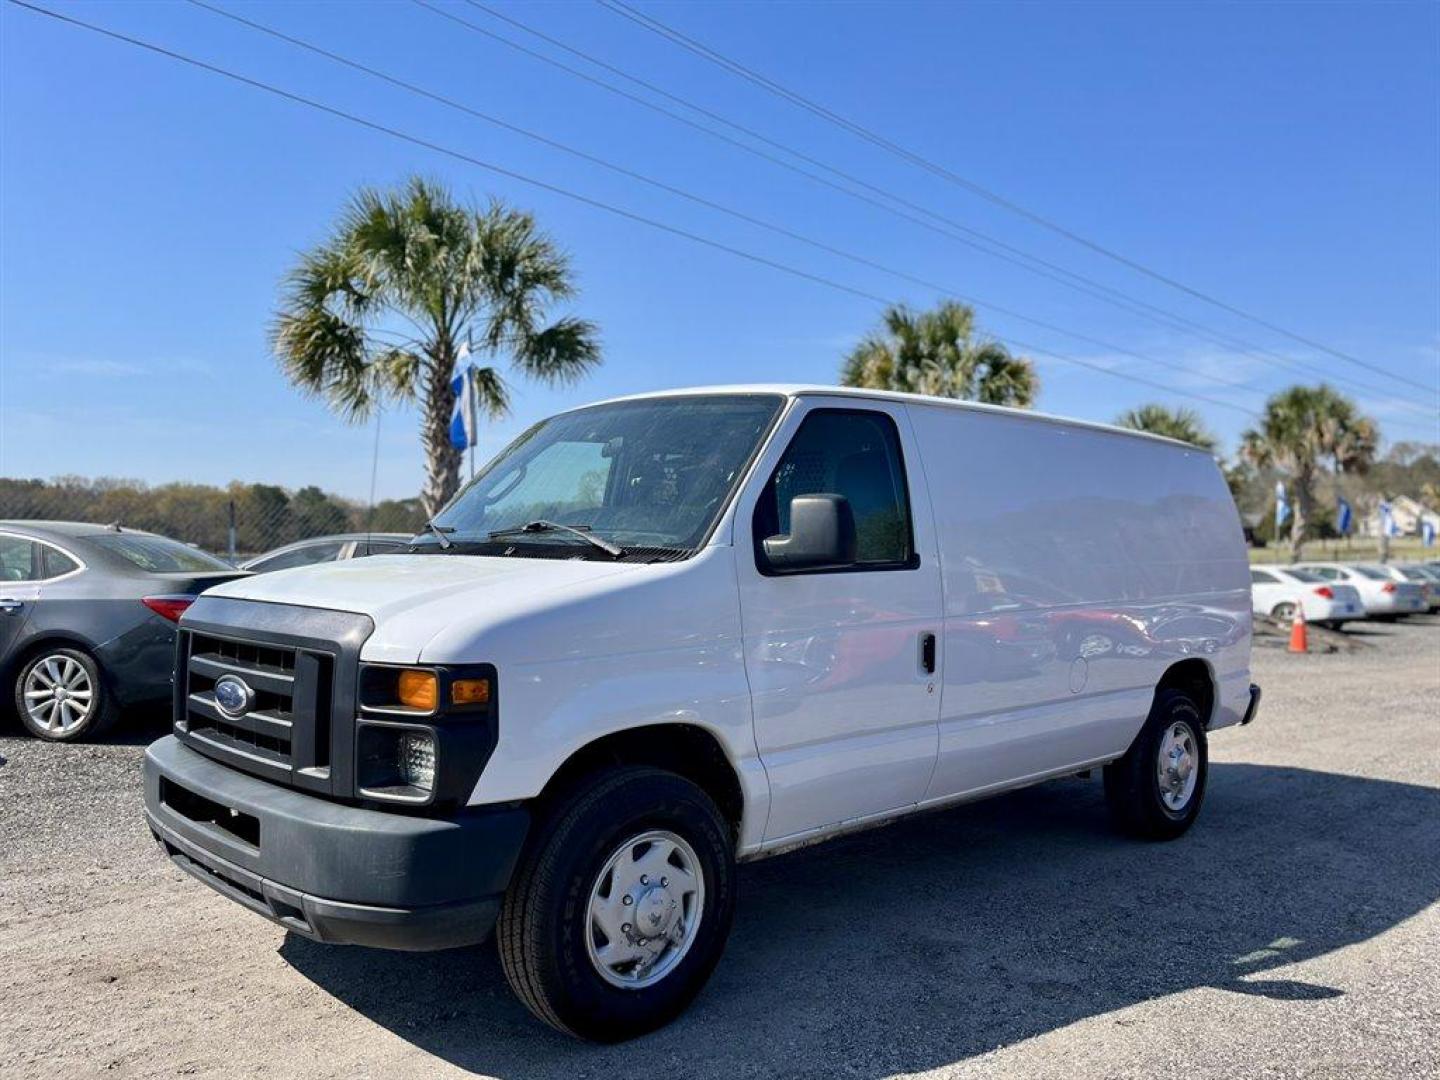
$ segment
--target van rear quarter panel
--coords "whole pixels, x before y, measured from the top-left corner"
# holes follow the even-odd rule
[[[910,405],[910,412],[931,496],[941,555],[945,621],[939,759],[927,799],[942,799],[1120,755],[1144,723],[1157,681],[1173,663],[1196,656],[1206,662],[1217,690],[1211,728],[1238,722],[1248,700],[1251,619],[1248,563],[1238,514],[1213,457],[1166,441],[988,411]]]

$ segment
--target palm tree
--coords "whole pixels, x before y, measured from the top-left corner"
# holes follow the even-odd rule
[[[1163,436],[1193,445],[1213,454],[1218,446],[1218,439],[1206,426],[1198,413],[1191,409],[1182,407],[1173,409],[1160,404],[1150,403],[1128,410],[1117,417],[1115,424],[1121,427]]]
[[[846,386],[909,392],[1021,407],[1031,406],[1040,386],[1032,362],[1014,355],[1000,342],[975,337],[974,310],[960,302],[946,301],[931,311],[917,313],[901,305],[890,306],[882,317],[882,329],[867,336],[845,357],[840,380]]]
[[[1354,403],[1325,384],[1316,387],[1294,386],[1269,398],[1259,427],[1245,431],[1241,437],[1241,455],[1258,467],[1278,469],[1289,476],[1293,490],[1290,542],[1293,556],[1299,559],[1306,527],[1314,505],[1314,481],[1327,462],[1335,472],[1363,472],[1374,460],[1380,437],[1375,422],[1360,414]]]
[[[271,336],[273,350],[286,376],[304,391],[320,397],[349,421],[360,422],[382,401],[419,402],[427,472],[421,498],[426,516],[435,515],[458,489],[461,454],[449,441],[449,427],[455,398],[451,386],[464,344],[487,356],[505,356],[519,374],[553,384],[576,380],[601,360],[595,325],[571,316],[545,323],[547,308],[574,295],[575,288],[567,256],[537,228],[532,216],[494,201],[483,209],[460,206],[440,184],[413,177],[400,190],[362,190],[354,196],[329,239],[302,255],[288,277]],[[508,391],[499,370],[488,365],[480,369],[475,383],[481,409],[492,420],[508,412]]]

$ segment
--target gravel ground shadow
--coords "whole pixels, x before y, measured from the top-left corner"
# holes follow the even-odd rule
[[[1376,936],[1440,898],[1440,791],[1426,787],[1290,768],[1225,763],[1213,767],[1205,812],[1189,836],[1168,845],[1119,840],[1108,829],[1098,781],[1063,780],[987,802],[919,818],[742,869],[740,908],[729,948],[709,986],[685,1017],[641,1041],[646,1062],[686,1075],[836,1075],[878,1077],[939,1067],[1128,1005],[1199,986],[1302,1003],[1340,995],[1339,990],[1286,976],[1275,969]],[[568,1040],[533,1020],[508,993],[493,947],[434,954],[398,954],[320,946],[291,935],[280,950],[290,965],[337,999],[422,1049],[463,1068],[504,1077],[611,1075],[634,1067],[637,1046],[595,1047]]]

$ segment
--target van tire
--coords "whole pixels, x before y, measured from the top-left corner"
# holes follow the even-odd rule
[[[119,708],[96,661],[84,650],[52,644],[35,649],[19,667],[13,685],[13,700],[16,713],[27,732],[41,740],[55,742],[83,742],[100,735],[118,719]],[[46,676],[47,671],[62,674],[58,686],[67,687],[75,701],[85,701],[84,715],[76,721],[74,705],[66,705],[59,718],[48,723],[45,716],[35,714],[30,692],[43,693],[57,681]]]
[[[1185,833],[1198,815],[1204,798],[1208,776],[1208,748],[1201,711],[1192,697],[1180,690],[1166,689],[1158,692],[1146,723],[1124,756],[1104,768],[1104,782],[1106,799],[1113,822],[1120,831],[1135,837],[1152,840],[1172,840]],[[1195,784],[1182,808],[1172,809],[1163,796],[1159,774],[1160,756],[1168,734],[1173,731],[1182,731],[1188,734]]]
[[[730,827],[712,799],[698,786],[675,774],[655,768],[626,766],[591,775],[552,806],[523,856],[504,900],[496,929],[501,964],[516,995],[539,1018],[569,1035],[600,1042],[618,1042],[657,1029],[681,1013],[702,989],[724,949],[735,907],[735,860]],[[634,837],[659,830],[682,839],[698,863],[704,893],[692,936],[673,968],[652,985],[636,988],[611,985],[592,961],[591,895],[612,855]]]

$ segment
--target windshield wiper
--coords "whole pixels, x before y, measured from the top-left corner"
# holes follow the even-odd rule
[[[623,557],[626,553],[623,548],[590,533],[588,526],[579,527],[538,519],[523,525],[494,531],[487,534],[488,539],[496,539],[508,536],[552,532],[562,532],[576,537],[616,558]]]
[[[436,536],[441,549],[448,549],[452,547],[452,543],[449,539],[447,534],[454,533],[456,528],[452,527],[439,525],[432,521],[426,521],[422,531],[433,533]]]

